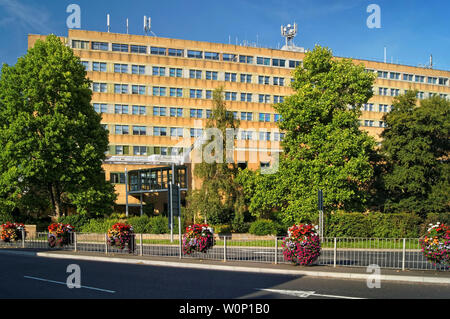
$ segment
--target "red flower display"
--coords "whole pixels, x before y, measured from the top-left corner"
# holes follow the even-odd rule
[[[182,245],[183,243],[183,254],[190,254],[194,252],[201,252],[206,253],[209,249],[213,247],[215,243],[214,236],[211,228],[206,224],[194,224],[186,227],[186,232],[183,236]]]
[[[288,236],[283,239],[282,247],[284,259],[298,265],[309,265],[315,262],[319,258],[321,249],[320,239],[316,231],[316,226],[305,224],[301,224],[295,225],[288,229]]]
[[[123,250],[127,245],[130,253],[134,252],[135,248],[134,241],[134,234],[132,225],[121,223],[115,223],[108,231],[108,242],[111,246],[115,246]]]
[[[49,235],[48,236],[48,243],[51,248],[58,246],[61,247],[65,246],[70,244],[72,239],[72,234],[74,230],[73,226],[69,224],[58,223],[54,223],[48,226]]]
[[[9,242],[22,240],[22,230],[24,230],[24,234],[26,234],[25,231],[25,227],[23,224],[19,223],[14,223],[8,222],[0,226],[2,227],[0,238],[5,242]]]

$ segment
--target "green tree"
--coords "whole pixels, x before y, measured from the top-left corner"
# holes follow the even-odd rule
[[[385,171],[382,177],[386,194],[385,210],[389,212],[414,212],[424,216],[429,212],[449,212],[450,174],[449,156],[450,150],[450,102],[437,96],[423,100],[417,106],[416,91],[409,91],[405,94],[394,99],[392,111],[383,116],[387,126],[382,135],[383,139],[381,150],[386,162]]]
[[[78,57],[74,56],[73,51],[62,43],[58,37],[51,35],[44,41],[37,41],[34,47],[29,49],[26,55],[18,59],[15,66],[3,65],[0,81],[0,180],[0,205],[7,209],[18,207],[26,209],[34,202],[39,202],[42,206],[46,203],[54,216],[59,217],[69,207],[75,207],[79,213],[101,213],[111,210],[116,196],[112,185],[105,181],[102,165],[108,146],[108,132],[100,125],[101,117],[92,109],[90,83],[86,77],[86,73]]]
[[[324,205],[327,210],[362,210],[367,201],[374,171],[375,140],[359,129],[360,108],[372,95],[373,74],[367,73],[362,65],[356,65],[349,59],[333,59],[330,50],[317,46],[313,50],[307,53],[301,66],[294,71],[294,81],[291,85],[295,92],[292,96],[287,97],[283,103],[275,104],[274,107],[282,117],[279,127],[286,134],[282,144],[284,151],[280,157],[279,171],[272,175],[245,172],[238,179],[243,183],[249,205],[249,210],[260,217],[279,210],[285,222],[313,221],[317,219],[317,189],[322,189],[324,193]]]
[[[235,180],[238,170],[236,164],[229,160],[232,154],[227,154],[227,132],[232,132],[239,127],[239,121],[234,118],[232,113],[227,110],[223,97],[224,93],[222,87],[213,91],[213,106],[210,117],[206,123],[205,137],[204,144],[201,148],[202,157],[201,162],[196,164],[194,170],[194,175],[201,180],[201,188],[191,191],[187,199],[188,205],[187,210],[189,215],[195,215],[200,214],[209,224],[229,224],[233,223],[238,224],[243,222],[243,210],[244,206],[243,197],[239,185]]]

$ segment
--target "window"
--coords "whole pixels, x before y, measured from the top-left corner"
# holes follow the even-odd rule
[[[259,132],[259,140],[262,141],[270,141],[270,132]]]
[[[241,140],[252,140],[253,138],[253,133],[252,131],[248,131],[242,130],[241,133]]]
[[[258,57],[257,58],[257,64],[261,65],[265,65],[270,66],[270,58]]]
[[[367,103],[363,105],[363,110],[366,111],[373,111],[374,104],[372,103]]]
[[[72,48],[77,49],[89,49],[89,41],[76,40],[72,40]]]
[[[284,98],[283,96],[279,96],[275,95],[273,96],[274,100],[274,103],[282,103],[284,102]]]
[[[146,127],[144,126],[133,126],[133,135],[146,135]]]
[[[272,66],[283,67],[285,67],[285,60],[283,59],[272,59]]]
[[[267,84],[268,86],[270,78],[269,76],[268,76],[258,76],[258,84]]]
[[[143,65],[132,65],[132,74],[137,74],[141,75],[145,74],[145,66]]]
[[[282,141],[284,138],[285,133],[282,133],[274,132],[274,141]]]
[[[152,75],[155,76],[165,76],[165,69],[166,71],[165,67],[155,67],[155,65],[152,69]]]
[[[273,85],[285,86],[284,85],[284,78],[280,77],[273,77]]]
[[[203,112],[203,110],[201,109],[190,109],[190,117],[193,118],[202,118]]]
[[[220,54],[216,52],[205,52],[205,59],[214,60],[219,60],[219,58]]]
[[[218,72],[214,71],[206,71],[205,74],[205,78],[208,80],[217,80],[218,78]]]
[[[202,98],[202,90],[194,89],[190,89],[190,98]]]
[[[114,93],[123,94],[127,94],[128,92],[128,85],[126,84],[114,84]]]
[[[202,77],[202,71],[200,70],[191,70],[193,69],[189,70],[189,78],[194,79],[201,79]]]
[[[364,120],[364,126],[371,127],[374,125],[374,121],[372,120]]]
[[[278,122],[281,121],[281,115],[279,114],[274,114],[274,122]]]
[[[115,134],[118,135],[128,135],[129,133],[129,126],[125,125],[115,125]]]
[[[147,147],[145,146],[133,146],[133,155],[140,155],[144,156],[147,155]]]
[[[128,73],[128,65],[126,64],[114,64],[114,72],[117,73]]]
[[[403,74],[403,80],[406,81],[413,81],[413,75],[411,74]]]
[[[171,107],[170,110],[170,116],[173,117],[182,117],[183,115],[183,110],[184,109],[180,108]]]
[[[270,122],[270,113],[259,113],[259,121],[262,122]]]
[[[167,136],[167,128],[165,127],[154,127],[153,130],[153,135],[156,136]]]
[[[193,137],[200,137],[202,134],[202,129],[198,128],[191,128],[190,131],[190,136]]]
[[[252,79],[252,75],[250,74],[240,74],[240,82],[245,83],[251,83]]]
[[[130,48],[130,52],[133,53],[145,53],[143,54],[147,53],[147,48],[146,46],[136,45],[131,45]]]
[[[383,121],[379,121],[379,127],[383,127],[382,128],[386,127],[386,123]]]
[[[237,75],[238,74],[234,73],[225,72],[225,81],[237,82],[236,81]]]
[[[387,79],[388,77],[388,73],[390,72],[384,71],[378,71],[378,77],[381,78],[385,78]]]
[[[388,88],[384,88],[380,87],[379,90],[379,95],[384,95],[384,96],[388,95]]]
[[[253,62],[253,57],[251,56],[239,55],[239,62],[242,63],[252,64]]]
[[[241,120],[250,121],[252,121],[253,117],[253,113],[251,112],[241,112]]]
[[[389,105],[381,104],[379,104],[379,112],[389,112]]]
[[[116,104],[115,103],[114,109],[114,113],[117,114],[128,114],[128,105]]]
[[[390,72],[390,79],[397,80],[400,78],[400,73],[394,72]]]
[[[150,54],[159,55],[166,55],[166,48],[156,47],[151,47],[150,50]]]
[[[97,113],[107,113],[107,104],[94,103],[93,105],[94,109]]]
[[[295,68],[300,65],[300,62],[302,61],[293,60],[289,60],[289,68]]]
[[[180,68],[170,68],[169,72],[169,76],[174,77],[182,77],[182,69]]]
[[[430,84],[437,84],[437,78],[435,77],[428,77],[427,79],[427,83]]]
[[[92,50],[100,50],[107,51],[109,50],[109,46],[108,43],[104,42],[92,42],[91,45]]]
[[[213,111],[209,109],[207,110],[206,111],[206,118],[211,118],[212,112]]]
[[[422,83],[424,82],[424,78],[426,77],[423,76],[415,75],[415,82],[419,82]]]
[[[92,71],[106,72],[107,70],[107,64],[103,62],[93,62],[92,65]]]
[[[153,87],[153,95],[156,96],[166,96],[166,88],[164,87]]]
[[[236,62],[237,62],[237,56],[234,54],[230,54],[224,53],[223,56],[223,61]]]
[[[208,99],[212,99],[212,90],[207,90],[205,91],[206,95],[205,98]]]
[[[270,103],[270,95],[259,94],[258,98],[259,103]]]
[[[153,116],[166,116],[166,107],[159,107],[155,106],[154,108],[153,106]]]
[[[146,93],[146,87],[141,85],[132,85],[132,94],[134,94],[145,95]]]
[[[182,97],[182,88],[170,88],[169,93],[170,96],[173,97]]]
[[[424,92],[421,92],[421,91],[417,93],[417,98],[420,99],[424,99]]]
[[[146,115],[146,108],[145,106],[133,105],[132,108],[132,114],[135,115]]]
[[[183,128],[179,127],[175,128],[176,127],[171,127],[170,130],[170,136],[179,137],[183,137]]]
[[[120,145],[116,145],[115,148],[115,154],[120,155],[127,155],[129,151],[129,147],[127,146]]]
[[[439,78],[438,83],[440,85],[447,85],[448,79],[449,78]]]
[[[89,61],[81,61],[82,64],[86,71],[89,69]]]
[[[391,96],[398,96],[399,94],[399,89],[391,89],[390,92],[391,92]]]
[[[121,52],[128,52],[129,50],[129,46],[127,44],[123,44],[113,43],[112,46],[112,51]]]
[[[106,93],[107,91],[107,84],[105,83],[101,83],[93,82],[93,92],[97,92]]]
[[[111,171],[110,176],[110,182],[114,184],[125,184],[125,173],[112,173]]]
[[[202,59],[203,57],[203,51],[189,50],[187,52],[187,57],[190,58],[195,58]]]
[[[237,97],[237,92],[225,92],[225,100],[232,101],[236,101]]]
[[[241,93],[241,101],[244,102],[252,102],[252,94],[250,93]]]
[[[168,51],[168,55],[170,56],[183,57],[184,55],[184,50],[182,49],[177,49],[169,48]]]

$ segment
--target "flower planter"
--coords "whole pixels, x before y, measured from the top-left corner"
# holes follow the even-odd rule
[[[22,240],[22,233],[26,236],[25,226],[23,225],[24,224],[8,222],[2,225],[1,226],[1,236],[0,234],[1,240],[2,240],[7,243],[11,243],[13,242]]]
[[[305,266],[313,264],[319,257],[321,252],[321,246],[320,239],[316,231],[317,226],[300,224],[301,225],[294,225],[288,229],[288,236],[283,239],[282,246],[284,259],[297,265],[301,265]]]
[[[214,235],[212,229],[206,224],[194,224],[186,227],[186,233],[183,235],[182,244],[183,253],[188,255],[192,253],[198,252],[205,253],[214,246],[215,242]]]
[[[48,244],[50,248],[63,247],[72,244],[72,239],[74,228],[73,226],[69,224],[58,223],[54,223],[48,226],[49,235],[48,233]]]
[[[443,224],[438,223],[435,225],[431,224],[424,238],[420,239],[420,244],[422,252],[427,260],[435,265],[441,265],[448,268],[450,265],[450,226]]]
[[[128,224],[120,223],[116,223],[108,230],[107,237],[108,243],[110,246],[114,246],[120,249],[125,249],[123,248],[128,247],[129,253],[133,253],[135,250],[135,237],[132,226]]]

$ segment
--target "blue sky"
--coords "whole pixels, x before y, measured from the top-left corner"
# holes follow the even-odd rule
[[[450,1],[394,0],[261,0],[257,1],[253,0],[168,0],[164,1],[146,0],[111,1],[101,0],[47,0],[43,1],[21,0],[0,0],[0,63],[15,64],[18,57],[26,54],[27,44],[27,34],[46,34],[51,33],[67,36],[66,20],[69,15],[66,11],[68,4],[78,4],[81,9],[81,29],[106,31],[106,13],[111,14],[111,32],[126,33],[125,20],[129,18],[130,34],[143,34],[143,15],[152,16],[152,30],[157,36],[173,38],[225,43],[241,43],[245,41],[267,47],[276,48],[283,45],[284,41],[280,34],[280,25],[297,22],[299,26],[299,33],[294,40],[295,44],[307,48],[313,48],[315,44],[329,47],[336,56],[383,60],[384,46],[387,46],[387,61],[397,63],[417,66],[427,64],[432,53],[434,68],[439,69],[450,70],[450,27],[448,16],[450,9]],[[381,9],[381,28],[368,29],[366,21],[370,14],[365,11],[371,3],[379,5]]]

